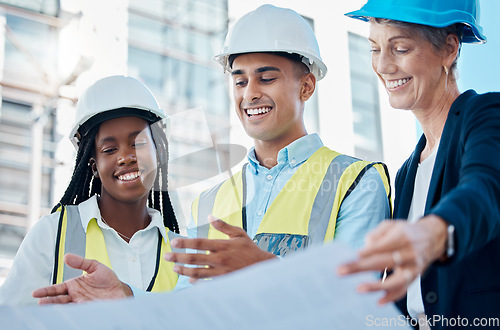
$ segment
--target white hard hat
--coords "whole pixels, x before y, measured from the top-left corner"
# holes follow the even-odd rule
[[[221,53],[213,58],[222,65],[226,71],[230,71],[229,55],[237,54],[263,52],[281,52],[301,55],[303,63],[309,67],[310,72],[314,74],[317,80],[323,79],[328,69],[321,59],[318,43],[312,29],[305,19],[291,9],[277,7],[268,4],[261,6],[255,10],[246,14],[237,21],[227,35]]]
[[[88,87],[79,99],[77,105],[75,122],[69,137],[77,149],[82,136],[86,135],[91,128],[98,124],[110,119],[127,116],[137,116],[146,120],[151,123],[167,118],[166,114],[160,107],[151,91],[142,83],[135,78],[118,75],[104,78],[97,81],[92,85]]]

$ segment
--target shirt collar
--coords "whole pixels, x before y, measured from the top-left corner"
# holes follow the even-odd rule
[[[102,223],[100,211],[98,207],[97,198],[96,194],[85,201],[79,204],[78,208],[80,215],[80,217],[84,231],[87,232],[88,225],[90,221],[94,218],[98,220],[97,222],[99,226],[103,227],[103,223]]]
[[[277,156],[278,164],[289,164],[292,168],[301,164],[314,154],[319,148],[323,147],[323,144],[318,134],[314,133],[302,137],[294,141],[279,151]],[[253,147],[248,151],[247,157],[250,165],[249,167],[253,174],[257,174],[260,164],[256,157],[255,151],[255,147]]]
[[[93,219],[97,219],[97,224],[102,228],[109,228],[102,221],[101,214],[98,206],[96,194],[85,201],[79,204],[78,207],[83,228],[86,234],[89,222]],[[145,231],[150,229],[156,227],[158,228],[165,241],[167,241],[167,237],[165,228],[163,224],[163,219],[161,214],[158,210],[149,208],[147,210],[151,218],[150,224],[144,229]]]

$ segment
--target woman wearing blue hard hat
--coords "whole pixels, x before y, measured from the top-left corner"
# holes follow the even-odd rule
[[[361,9],[345,14],[353,18],[369,21],[373,69],[385,86],[392,107],[412,111],[422,128],[424,133],[412,154],[399,170],[396,179],[395,218],[409,221],[386,221],[366,237],[366,247],[359,253],[359,259],[340,268],[339,273],[346,274],[369,270],[392,270],[384,281],[363,284],[359,289],[363,292],[385,290],[381,303],[399,300],[397,305],[414,319],[412,324],[435,329],[447,328],[453,325],[499,327],[500,321],[500,93],[477,94],[473,89],[460,93],[457,86],[456,65],[462,43],[485,43],[486,39],[478,22],[478,0],[369,0]]]

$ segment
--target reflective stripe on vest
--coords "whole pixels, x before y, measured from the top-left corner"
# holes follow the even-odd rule
[[[59,210],[61,213],[59,221],[56,244],[53,277],[53,284],[60,283],[69,279],[82,275],[82,271],[69,267],[64,263],[63,258],[65,253],[71,253],[83,256],[88,259],[93,259],[97,260],[108,267],[112,269],[107,250],[103,234],[95,218],[91,219],[87,228],[87,233],[83,230],[77,205],[68,205]],[[157,292],[172,291],[177,283],[178,276],[172,269],[174,264],[166,261],[162,258],[164,254],[172,251],[169,242],[173,239],[181,236],[165,228],[167,233],[167,242],[164,241],[160,233],[158,231],[158,242],[155,268],[155,272],[147,291]]]
[[[320,244],[334,239],[336,220],[340,206],[345,197],[353,190],[365,172],[371,167],[375,167],[380,174],[390,201],[390,187],[388,175],[384,164],[364,161],[345,155],[340,154],[323,146],[313,154],[293,175],[278,194],[265,213],[254,239],[261,248],[282,256],[288,252],[306,248],[309,244]],[[197,237],[207,237],[213,239],[227,238],[227,236],[210,227],[207,223],[206,217],[211,214],[235,226],[242,227],[242,205],[243,193],[242,172],[240,171],[231,178],[209,190],[202,193],[195,201],[192,206],[192,213],[197,226]]]

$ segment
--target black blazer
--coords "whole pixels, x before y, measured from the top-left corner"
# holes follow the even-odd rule
[[[425,207],[425,214],[436,214],[455,226],[455,256],[445,264],[435,262],[422,277],[421,283],[423,300],[427,318],[437,321],[430,324],[433,329],[444,329],[451,328],[453,324],[471,326],[479,322],[490,322],[485,328],[500,328],[500,93],[489,93],[480,95],[470,89],[458,97],[450,109],[439,145]],[[410,207],[417,166],[426,142],[425,136],[422,136],[410,158],[401,167],[396,177],[395,203],[394,218],[407,219]],[[406,313],[406,298],[397,303],[402,311]],[[482,317],[499,319],[485,321]]]

